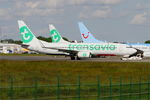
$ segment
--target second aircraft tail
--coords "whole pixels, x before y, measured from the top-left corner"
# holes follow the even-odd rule
[[[52,43],[68,43],[68,41],[64,40],[60,34],[52,24],[50,24],[49,26],[50,34],[51,38],[52,36]]]
[[[80,31],[82,39],[84,43],[99,43],[104,41],[97,40],[90,32],[85,25],[81,22],[78,23],[78,24]]]

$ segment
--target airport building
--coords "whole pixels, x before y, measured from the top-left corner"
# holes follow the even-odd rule
[[[13,53],[23,53],[23,49],[20,45],[14,44],[4,43],[0,43],[0,53],[6,53],[4,54]]]

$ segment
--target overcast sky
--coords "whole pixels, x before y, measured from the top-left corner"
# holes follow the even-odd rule
[[[80,21],[84,22],[84,23],[97,39],[109,41],[114,42],[114,41],[137,42],[143,42],[146,40],[150,40],[150,0],[0,0],[0,39],[5,38],[19,39],[20,38],[17,20],[24,20],[25,22],[36,36],[49,36],[48,24],[54,24],[63,37],[67,37],[70,40],[76,40],[80,41],[81,39],[77,23]]]

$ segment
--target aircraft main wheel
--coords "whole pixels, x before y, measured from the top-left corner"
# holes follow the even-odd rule
[[[82,60],[78,57],[76,57],[77,60]]]
[[[71,56],[71,60],[75,60],[75,56]]]

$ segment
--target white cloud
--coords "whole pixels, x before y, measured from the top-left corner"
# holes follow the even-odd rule
[[[91,8],[92,7],[86,6],[86,8],[85,6],[81,12],[80,11],[79,18],[87,18],[85,19],[94,18],[106,18],[110,15],[111,11],[111,8],[107,6],[108,7],[102,7],[96,10]]]
[[[122,0],[45,0],[46,2],[41,1],[40,5],[41,4],[46,3],[43,5],[48,5],[54,7],[54,6],[57,7],[55,6],[60,7],[68,5],[75,5],[90,4],[104,4],[108,5],[111,4],[111,5],[120,3]]]
[[[92,17],[99,18],[104,18],[108,17],[108,16],[111,12],[111,10],[109,9],[105,10],[97,10],[92,13]]]
[[[149,19],[146,17],[147,13],[141,13],[143,14],[138,14],[134,16],[130,23],[131,24],[143,24]]]
[[[82,9],[78,12],[77,11],[77,16],[80,16],[82,18],[104,18],[108,17],[108,16],[111,12],[111,10],[109,6],[120,3],[122,0],[88,0],[43,0],[45,1],[39,0],[29,0],[31,1],[22,0],[16,1],[18,0],[12,0],[14,1],[9,3],[11,4],[9,8],[0,9],[0,17],[3,16],[5,16],[5,20],[6,18],[9,19],[15,17],[23,17],[21,16],[27,17],[35,15],[40,16],[48,16],[53,15],[66,13],[65,10],[67,10],[66,7],[69,6],[71,7],[74,6],[74,8],[78,8],[75,6],[79,6],[77,7]],[[98,5],[101,4],[103,5],[96,7],[94,6],[98,4]],[[85,7],[83,7],[87,5],[91,8],[85,8]],[[2,1],[4,2],[6,0],[1,0],[2,3]],[[8,0],[7,1],[8,3]]]
[[[28,16],[26,17],[35,15],[42,16],[48,16],[53,14],[57,14],[63,12],[63,9],[29,9],[23,12],[19,12],[18,15],[23,16]]]
[[[101,4],[117,4],[121,2],[121,0],[92,0],[93,2]]]
[[[68,2],[64,2],[64,0],[46,0],[43,2],[44,1],[40,1],[40,7],[45,8],[43,7],[52,8],[59,8],[65,5],[65,3],[69,3]]]
[[[68,0],[69,2],[69,4],[75,5],[79,5],[84,3],[89,0]]]
[[[145,4],[139,3],[136,5],[136,9],[139,10],[144,10],[150,8],[149,5],[150,4]]]
[[[34,14],[41,16],[48,15],[54,15],[60,13],[62,13],[66,7],[67,6],[74,6],[78,5],[78,6],[80,5],[83,9],[83,5],[90,4],[90,7],[94,7],[93,3],[94,4],[101,4],[110,5],[110,4],[112,5],[117,4],[121,2],[121,0],[91,0],[93,1],[89,0],[48,0],[40,1],[32,0],[30,1],[17,1],[15,4],[14,8],[15,8],[17,13],[16,15],[32,16]],[[84,14],[83,16],[84,12],[84,10],[82,15],[80,12],[80,16],[85,17],[88,15],[88,16],[93,17],[103,18],[107,17],[107,15],[112,11],[109,9],[99,9],[95,11],[92,11],[92,16],[90,15],[90,11],[86,10],[87,13],[89,13],[85,16]],[[100,7],[101,8],[104,6]]]
[[[120,3],[122,0],[91,0],[93,1],[89,0],[51,0],[37,1],[31,0],[33,1],[20,1],[16,2],[18,7],[22,7],[33,8],[42,7],[55,8],[64,7],[68,5],[77,5],[88,4],[92,4],[90,5],[95,4],[104,4],[108,5],[111,4],[111,5]]]
[[[40,2],[33,2],[29,1],[31,2],[26,2],[25,5],[27,8],[37,8],[40,4]]]
[[[16,15],[28,17],[29,16],[37,15],[40,16],[46,16],[53,15],[63,12],[63,9],[61,8],[57,8],[55,7],[57,2],[57,0],[52,2],[52,0],[45,0],[44,2],[42,1],[27,1],[29,2],[21,1],[17,2],[15,6],[16,12],[17,14]]]

